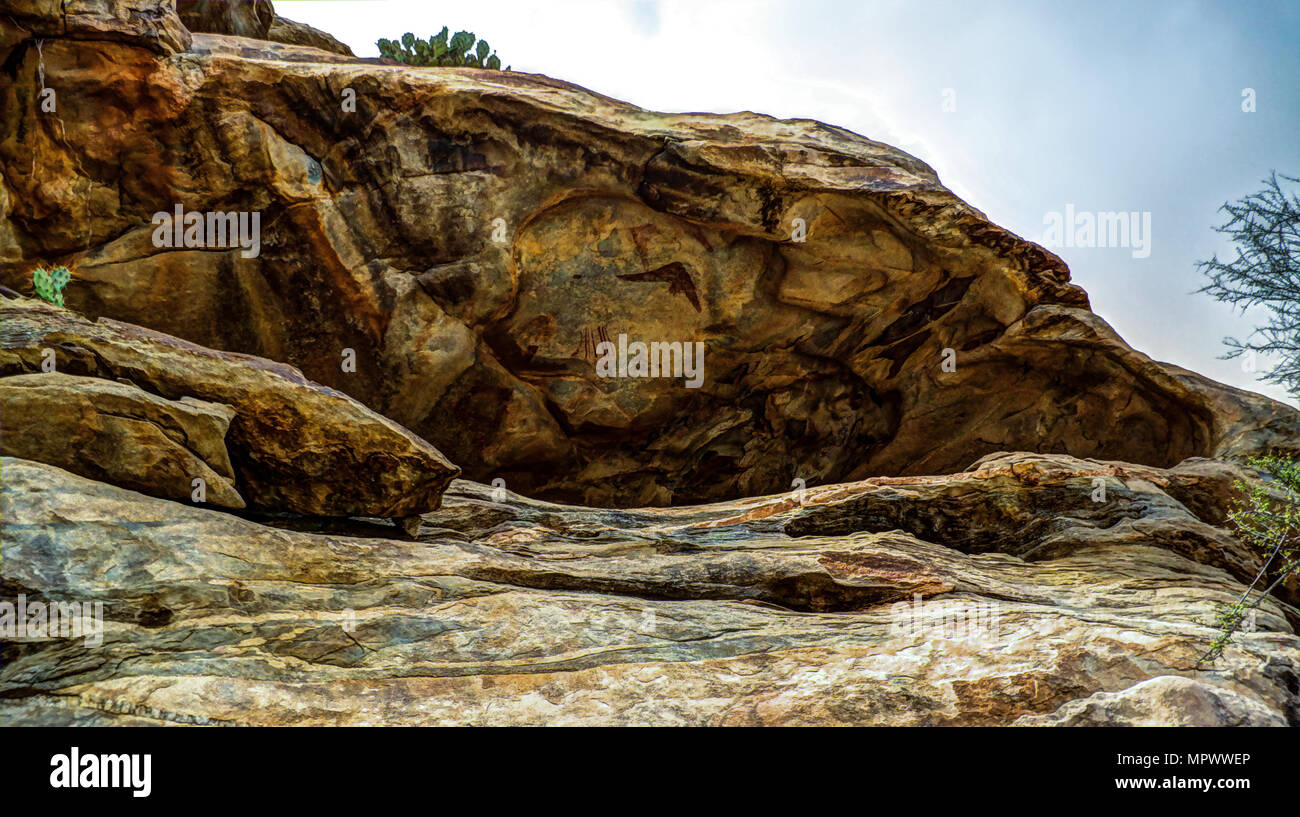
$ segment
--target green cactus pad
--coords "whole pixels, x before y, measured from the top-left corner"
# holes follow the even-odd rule
[[[62,290],[71,279],[71,272],[66,266],[60,266],[48,271],[38,266],[33,272],[33,287],[37,296],[46,301],[60,306],[64,305]]]
[[[461,31],[451,34],[445,25],[437,34],[426,39],[417,39],[410,31],[397,40],[381,38],[376,43],[381,57],[412,66],[461,66],[484,67],[496,70],[501,70],[501,62],[486,40],[478,40],[473,32]]]

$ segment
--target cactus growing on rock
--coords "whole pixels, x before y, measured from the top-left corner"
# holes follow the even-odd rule
[[[58,266],[48,271],[41,267],[37,267],[33,272],[33,284],[36,294],[45,301],[62,307],[64,303],[62,291],[71,278],[71,271],[65,266]]]
[[[425,40],[418,39],[410,32],[405,33],[398,42],[382,38],[376,42],[381,56],[407,65],[418,66],[448,66],[483,67],[495,70],[501,70],[501,62],[485,40],[479,40],[473,32],[461,31],[451,35],[445,25],[438,34]]]

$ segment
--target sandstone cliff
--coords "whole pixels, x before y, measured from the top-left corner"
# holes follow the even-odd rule
[[[1300,451],[1297,411],[1141,355],[1095,315],[1059,257],[1002,229],[947,190],[922,160],[825,123],[756,115],[656,114],[544,76],[472,69],[413,69],[357,58],[275,16],[268,2],[244,17],[201,2],[19,0],[0,22],[0,279],[8,289],[0,331],[5,595],[106,602],[105,641],[6,642],[0,668],[0,718],[13,723],[463,723],[1294,724],[1300,721],[1295,582],[1263,606],[1254,627],[1210,669],[1195,664],[1214,634],[1214,606],[1238,597],[1261,563],[1226,527],[1225,514],[1248,455]],[[677,380],[598,377],[598,343],[619,339],[703,343],[705,372],[696,390]],[[259,214],[258,247],[159,246],[154,214],[180,211]],[[71,266],[64,310],[25,300],[36,264]],[[202,507],[183,488],[200,471],[214,488]]]

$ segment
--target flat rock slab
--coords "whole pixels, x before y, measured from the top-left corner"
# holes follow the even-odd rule
[[[998,551],[966,553],[899,530],[790,536],[783,527],[811,509],[889,487],[871,482],[807,493],[802,506],[788,495],[680,509],[599,510],[527,500],[463,480],[454,484],[441,511],[424,515],[419,541],[309,533],[269,527],[228,514],[145,497],[37,463],[5,458],[0,510],[8,523],[0,569],[5,585],[51,601],[105,602],[103,641],[97,645],[70,638],[6,643],[0,669],[0,716],[6,724],[499,725],[963,725],[1111,723],[1294,724],[1300,721],[1300,644],[1282,606],[1266,601],[1254,622],[1212,666],[1197,666],[1215,634],[1215,608],[1241,595],[1243,583],[1166,535],[1195,520],[1150,479],[1121,475],[1125,520],[1073,519],[1074,545],[1037,561]],[[1004,494],[1040,481],[1087,488],[1079,473],[1105,464],[1044,458],[1016,478],[984,474]],[[969,474],[927,478],[978,504]]]

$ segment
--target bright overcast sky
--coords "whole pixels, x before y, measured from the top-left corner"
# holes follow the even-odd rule
[[[1256,323],[1194,290],[1202,284],[1194,263],[1215,253],[1233,255],[1212,227],[1223,222],[1218,206],[1256,190],[1272,169],[1300,177],[1300,2],[1050,2],[901,0],[849,2],[688,0],[495,0],[445,4],[419,0],[276,0],[277,13],[330,32],[363,56],[377,56],[375,40],[409,31],[426,38],[444,25],[477,33],[515,70],[547,74],[659,111],[755,111],[779,117],[812,117],[900,147],[934,166],[945,184],[996,222],[1028,239],[1041,240],[1048,212],[1150,212],[1151,253],[1140,259],[1128,248],[1053,247],[1091,297],[1092,307],[1141,352],[1283,400],[1282,389],[1258,383],[1237,361],[1220,360],[1224,335],[1248,336]],[[1254,89],[1255,112],[1242,111],[1243,89]]]

